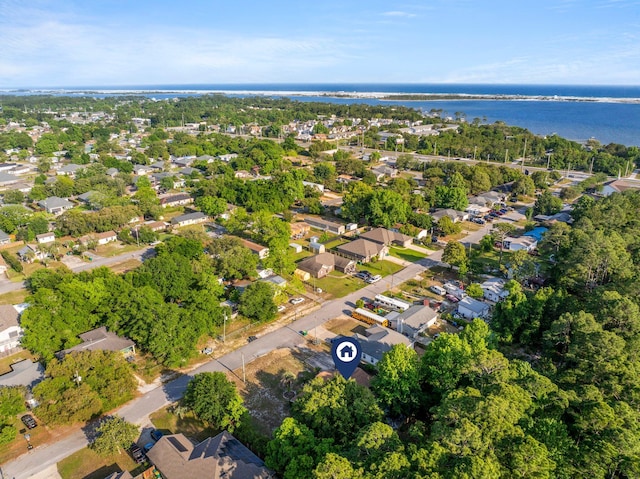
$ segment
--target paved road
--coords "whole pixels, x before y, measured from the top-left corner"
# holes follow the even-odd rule
[[[148,258],[148,255],[153,254],[153,247],[147,247],[140,250],[111,257],[102,257],[95,255],[93,255],[94,260],[88,263],[83,262],[79,265],[73,266],[70,269],[75,272],[86,271],[102,266],[109,266],[131,259],[136,259],[142,262],[143,256]],[[0,294],[2,294],[26,288],[26,284],[24,281],[20,282],[13,282],[7,279],[0,280]]]
[[[353,309],[357,300],[363,297],[372,297],[390,288],[415,277],[427,268],[440,264],[442,251],[436,251],[429,256],[378,282],[367,286],[343,298],[323,303],[319,309],[291,323],[260,337],[236,350],[202,365],[187,375],[181,376],[151,391],[122,407],[117,413],[129,421],[138,424],[145,422],[149,414],[181,398],[192,375],[202,372],[233,371],[241,368],[244,360],[246,364],[278,348],[291,348],[304,343],[306,339],[299,332],[305,330],[313,337],[315,327]],[[62,440],[38,447],[26,454],[3,466],[5,478],[24,479],[31,478],[36,474],[82,448],[88,445],[88,437],[82,429]],[[468,235],[463,244],[476,243],[491,229],[491,224],[486,224],[483,228]],[[500,219],[504,221],[514,221],[521,217],[521,213],[511,212]]]

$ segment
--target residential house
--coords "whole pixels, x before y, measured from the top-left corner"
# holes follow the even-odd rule
[[[537,246],[537,240],[533,237],[530,236],[512,237],[509,236],[504,239],[503,244],[503,248],[509,251],[513,251],[524,250],[528,252],[534,250]]]
[[[178,177],[175,173],[167,172],[161,172],[159,173],[153,173],[150,175],[150,179],[154,186],[154,188],[158,189],[163,179],[170,178],[172,182],[171,187],[175,189],[176,188],[180,188],[185,186],[185,179]]]
[[[504,289],[505,283],[502,279],[496,278],[492,278],[485,281],[481,284],[481,286],[484,294],[484,298],[490,301],[494,302],[498,302],[503,300],[509,295],[509,291]]]
[[[162,231],[166,230],[167,225],[168,224],[162,221],[150,221],[140,226],[145,227],[146,227],[150,229],[155,232]]]
[[[287,286],[287,280],[282,277],[278,275],[270,275],[269,277],[263,278],[258,281],[260,281],[272,284],[275,290],[281,289]]]
[[[133,173],[138,176],[145,176],[150,174],[153,172],[153,168],[149,167],[150,166],[137,164],[133,166]]]
[[[2,172],[0,172],[0,186],[5,186],[16,183],[20,180],[17,176],[8,173]]]
[[[444,217],[448,216],[454,223],[464,221],[469,219],[469,213],[465,212],[458,211],[453,209],[438,209],[433,213],[431,214],[432,218],[437,222]]]
[[[321,193],[324,193],[325,189],[324,185],[312,182],[306,181],[302,181],[303,186],[308,186],[311,188],[315,189]]]
[[[12,305],[0,305],[0,353],[7,353],[20,346],[20,341],[23,335],[23,331],[18,322],[19,314],[17,310]]]
[[[421,333],[434,324],[438,317],[438,313],[434,310],[427,306],[417,305],[412,305],[406,311],[395,313],[391,313],[386,317],[390,320],[391,327],[399,333],[414,339]]]
[[[6,273],[9,267],[8,266],[6,262],[2,256],[0,256],[0,276],[6,275]]]
[[[98,245],[102,245],[117,241],[117,234],[113,231],[106,231],[108,232],[97,233],[93,233],[79,238],[79,242],[84,245],[87,246],[90,242],[95,241]]]
[[[245,239],[241,239],[243,245],[248,248],[261,259],[263,259],[267,257],[269,253],[269,248],[265,246],[261,245]]]
[[[52,232],[48,232],[42,234],[36,235],[36,239],[39,244],[43,244],[50,243],[55,241],[55,234]]]
[[[107,175],[113,178],[119,173],[119,170],[117,168],[113,167],[110,168],[106,170],[106,175]]]
[[[188,156],[184,157],[176,158],[172,159],[172,161],[174,164],[180,167],[188,167],[192,165],[196,159],[196,157],[194,156]]]
[[[335,249],[340,255],[361,262],[366,263],[376,258],[379,259],[383,259],[388,253],[388,247],[362,238],[339,246]]]
[[[275,478],[275,474],[266,467],[263,461],[226,430],[214,437],[210,437],[199,443],[195,444],[182,434],[166,435],[160,438],[147,453],[147,457],[165,479],[268,479]]]
[[[494,191],[490,191],[488,192],[482,193],[470,198],[468,203],[478,205],[485,207],[493,207],[497,203],[503,202],[505,198],[505,194],[500,192]]]
[[[248,179],[253,178],[253,174],[245,170],[239,170],[235,172],[234,177],[240,179]]]
[[[291,232],[291,239],[300,239],[307,235],[310,231],[310,225],[304,222],[298,222],[290,224]]]
[[[460,315],[466,319],[483,318],[487,318],[489,314],[490,309],[488,304],[482,302],[472,298],[466,295],[457,305],[457,310]]]
[[[490,208],[483,205],[478,204],[474,203],[470,203],[466,209],[465,212],[466,212],[473,216],[481,216],[486,214],[490,212],[491,210]]]
[[[24,359],[24,360],[14,363],[10,367],[11,371],[4,374],[0,375],[0,387],[21,386],[32,388],[38,383],[44,379],[44,366],[38,361],[33,362],[29,359]]]
[[[89,191],[77,196],[77,200],[87,204],[91,202],[94,196],[98,195],[102,195],[102,193],[95,191],[91,190],[93,191]]]
[[[345,233],[345,225],[329,221],[319,218],[307,217],[303,220],[312,227],[323,231],[327,231],[337,235],[341,235]]]
[[[62,214],[65,211],[71,209],[75,205],[65,198],[61,198],[56,196],[52,196],[38,202],[38,205],[46,210],[48,213],[56,215]]]
[[[56,176],[68,176],[72,178],[76,176],[77,172],[87,167],[85,165],[71,164],[66,164],[56,170]]]
[[[180,193],[178,194],[168,195],[160,197],[160,204],[163,208],[170,207],[179,206],[183,206],[194,202],[193,198],[189,194],[185,193]]]
[[[8,244],[11,242],[11,238],[8,234],[1,230],[0,231],[0,245],[3,245]]]
[[[321,278],[327,276],[331,271],[336,270],[346,274],[351,274],[356,272],[356,262],[348,258],[338,256],[328,252],[325,252],[305,259],[297,264],[297,269],[301,270],[308,273],[315,278]]]
[[[374,365],[378,363],[382,358],[383,354],[389,351],[394,345],[403,344],[407,347],[411,347],[412,341],[407,337],[400,333],[378,325],[374,325],[366,329],[364,334],[354,334],[354,336],[360,343],[362,351],[362,361],[369,364]]]
[[[219,155],[217,158],[222,161],[228,163],[239,156],[235,153],[229,153],[231,154],[227,154]]]
[[[115,472],[106,477],[105,479],[133,479],[133,477],[128,471],[124,471],[122,472]]]
[[[181,215],[176,217],[171,220],[171,225],[174,227],[180,227],[198,224],[208,221],[208,216],[201,212],[190,213]]]
[[[387,246],[394,244],[404,247],[410,246],[413,242],[413,237],[382,228],[376,228],[364,233],[360,234],[360,238],[375,242]]]
[[[614,193],[621,193],[628,190],[640,190],[640,182],[623,179],[616,179],[608,182],[603,185],[601,193],[604,196],[609,196]]]
[[[398,170],[389,166],[384,165],[378,167],[371,170],[374,175],[375,175],[378,182],[382,181],[385,177],[394,178],[398,175]]]
[[[73,352],[88,351],[106,351],[121,352],[125,357],[129,357],[135,355],[135,343],[131,340],[127,338],[121,337],[109,331],[104,326],[83,333],[78,336],[83,342],[71,348],[57,352],[55,356],[60,359]]]
[[[311,240],[309,244],[309,250],[312,252],[316,254],[324,253],[326,250],[325,245],[316,241]]]
[[[36,246],[27,245],[22,248],[16,253],[20,260],[24,262],[31,263],[36,260],[42,260],[46,258],[47,254],[39,250]]]

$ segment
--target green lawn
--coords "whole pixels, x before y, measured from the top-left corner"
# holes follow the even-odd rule
[[[179,417],[171,411],[170,407],[166,407],[151,414],[150,418],[155,427],[166,434],[174,434],[181,433],[191,438],[201,441],[209,437],[215,436],[218,432],[207,426],[200,420],[195,417],[192,412],[187,412],[181,417]]]
[[[346,240],[342,238],[338,238],[323,244],[325,245],[325,249],[328,250],[335,248],[339,246],[351,242],[348,240]]]
[[[390,262],[382,260],[382,261],[373,262],[361,265],[359,267],[360,270],[365,270],[375,275],[378,274],[384,277],[388,275],[393,274],[403,269],[404,267],[395,263]]]
[[[427,255],[425,254],[409,248],[395,247],[390,247],[390,255],[410,262],[415,262],[419,260],[427,257]]]
[[[363,287],[364,286],[364,282],[351,276],[346,276],[342,273],[333,271],[326,277],[315,281],[315,285],[337,298],[343,297]]]
[[[131,471],[134,476],[142,472],[148,466],[136,464],[126,451],[114,456],[102,457],[89,448],[84,448],[59,462],[57,465],[58,471],[62,479],[103,479],[114,472],[126,471]]]

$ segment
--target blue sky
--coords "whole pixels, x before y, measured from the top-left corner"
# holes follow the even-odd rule
[[[13,87],[105,86],[181,84],[262,83],[460,83],[595,84],[640,85],[640,0],[420,0],[399,1],[323,0],[319,1],[211,0],[0,0],[0,88]]]

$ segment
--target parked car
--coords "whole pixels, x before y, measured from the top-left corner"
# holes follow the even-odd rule
[[[247,338],[248,342],[252,342],[258,339],[257,338],[257,337],[252,335]]]
[[[155,442],[150,442],[146,444],[145,444],[142,449],[145,454],[155,445]]]
[[[453,303],[455,303],[459,302],[459,299],[451,294],[446,294],[445,297],[447,300]]]
[[[277,311],[281,313],[281,312],[285,311],[286,307],[284,305],[280,305],[279,307],[278,305]]]
[[[136,463],[140,464],[144,462],[145,461],[145,457],[143,452],[140,447],[136,444],[134,443],[129,449],[129,451],[132,457]]]
[[[32,415],[26,414],[21,417],[21,420],[25,426],[29,429],[33,429],[38,425]]]
[[[162,436],[163,438],[163,433],[160,431],[156,429],[153,429],[150,434],[152,439],[155,441],[158,441]]]
[[[209,347],[207,347],[201,350],[202,354],[208,355],[212,354],[213,350],[213,348]]]
[[[383,276],[379,275],[375,275],[367,279],[367,283],[372,284],[377,282],[381,280]]]
[[[304,298],[297,297],[299,298],[294,298],[290,300],[290,303],[293,305],[297,305],[302,303],[303,301],[304,303]]]

